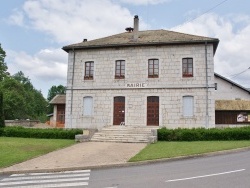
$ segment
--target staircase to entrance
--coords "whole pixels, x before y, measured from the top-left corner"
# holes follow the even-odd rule
[[[157,129],[160,127],[141,127],[123,126],[109,126],[111,127],[106,127],[104,128],[100,131],[95,133],[91,139],[91,141],[102,142],[113,142],[132,143],[153,143],[157,141]]]

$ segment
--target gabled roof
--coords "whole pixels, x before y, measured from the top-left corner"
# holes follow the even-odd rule
[[[233,85],[234,85],[243,90],[249,93],[250,95],[250,90],[236,83],[231,80],[224,77],[216,73],[214,73],[214,75],[222,79],[223,80],[224,80],[232,84]]]
[[[172,31],[164,30],[149,30],[145,31],[140,31],[138,32],[138,36],[139,36],[137,40],[134,40],[133,37],[134,33],[132,32],[126,32],[110,36],[89,41],[82,41],[84,42],[69,45],[62,48],[64,50],[69,53],[69,50],[78,49],[88,49],[99,48],[116,47],[139,46],[162,45],[185,44],[204,44],[205,42],[210,43],[212,43],[214,47],[214,54],[216,50],[219,42],[219,39],[200,36],[181,33]]]
[[[53,104],[65,104],[66,102],[66,95],[64,94],[59,94],[57,95],[48,103]]]

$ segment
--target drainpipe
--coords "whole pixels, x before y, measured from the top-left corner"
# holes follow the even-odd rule
[[[73,70],[72,74],[71,89],[71,99],[70,114],[70,123],[72,129],[72,116],[73,102],[73,91],[74,77],[75,63],[75,50],[76,49],[72,48],[73,54],[73,68],[72,72]]]
[[[207,40],[205,43],[205,64],[206,68],[205,66],[206,72],[206,118],[205,127],[208,128],[209,124],[209,116],[208,101],[209,101],[208,96],[208,88],[209,90],[208,83],[208,67],[207,52]]]

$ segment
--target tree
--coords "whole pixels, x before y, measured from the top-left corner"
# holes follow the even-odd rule
[[[66,87],[61,85],[57,86],[53,85],[49,90],[48,93],[47,100],[50,101],[58,94],[65,94],[66,91]]]
[[[4,113],[3,108],[3,94],[1,90],[0,93],[0,127],[5,127]]]
[[[50,101],[58,94],[65,94],[66,92],[66,87],[61,85],[56,86],[54,85],[49,89],[48,93],[47,100]],[[50,103],[47,113],[53,113],[53,107]]]
[[[29,78],[27,77],[25,77],[24,73],[21,71],[19,71],[19,72],[13,75],[12,77],[16,80],[20,82],[20,83],[24,85],[25,89],[32,90],[34,89],[32,84]]]
[[[5,60],[6,54],[4,50],[2,48],[0,43],[0,81],[2,81],[8,74],[7,70],[8,68],[5,62]]]

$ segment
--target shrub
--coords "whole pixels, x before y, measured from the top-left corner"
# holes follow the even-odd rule
[[[202,141],[223,140],[250,140],[250,127],[243,127],[241,128],[231,128],[219,129],[215,128],[209,129],[200,128],[194,129],[196,128],[190,129],[179,129],[181,128],[175,129],[168,129],[164,128],[158,129],[158,140],[161,141]]]
[[[5,127],[3,132],[2,136],[10,137],[14,137],[33,138],[38,138],[57,139],[74,139],[76,134],[82,134],[82,130],[78,129],[38,129],[19,127]]]

